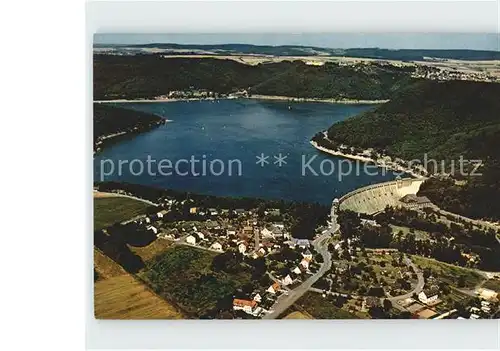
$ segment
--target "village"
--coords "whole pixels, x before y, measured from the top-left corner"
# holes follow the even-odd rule
[[[167,197],[154,204],[146,215],[140,215],[121,224],[136,234],[142,232],[161,240],[171,242],[173,246],[202,250],[215,256],[237,255],[244,270],[251,270],[258,265],[261,275],[245,287],[233,291],[231,304],[224,314],[234,318],[252,319],[257,318],[277,318],[282,311],[282,305],[298,306],[314,315],[317,307],[302,303],[311,294],[325,305],[345,312],[352,318],[484,319],[494,317],[500,310],[498,299],[499,276],[486,276],[481,271],[451,265],[420,256],[409,254],[393,247],[373,248],[366,240],[375,240],[384,230],[377,220],[384,221],[384,215],[358,217],[352,212],[345,212],[340,210],[338,201],[334,201],[328,225],[318,226],[311,239],[301,239],[292,237],[293,216],[282,209],[263,206],[253,208],[209,207],[201,205],[195,200]],[[388,236],[397,239],[403,246],[408,235],[421,235],[427,240],[429,234],[411,229],[405,234],[408,229],[403,226],[390,224]],[[348,216],[355,216],[358,225],[348,229],[345,224],[354,220]],[[319,240],[324,249],[321,253],[317,251]],[[409,203],[407,209],[420,209]],[[344,223],[337,228],[333,220]],[[297,290],[301,291],[300,295],[290,298]],[[406,195],[401,201],[406,200],[412,196]],[[274,312],[279,305],[279,313]]]
[[[180,245],[217,253],[232,252],[239,253],[247,260],[263,259],[267,268],[268,286],[262,287],[258,285],[250,292],[235,291],[235,297],[233,303],[233,313],[242,318],[257,318],[271,312],[273,305],[281,295],[287,295],[290,290],[299,285],[318,270],[323,259],[315,250],[308,239],[291,238],[289,217],[278,208],[270,208],[263,211],[252,209],[207,208],[198,206],[191,200],[184,200],[179,202],[170,197],[162,202],[163,210],[136,218],[125,223],[136,231],[145,231],[161,240],[170,240],[175,245]],[[320,227],[318,233],[326,228]]]

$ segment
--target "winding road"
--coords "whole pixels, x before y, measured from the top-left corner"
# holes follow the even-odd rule
[[[320,236],[313,241],[313,246],[317,252],[321,254],[323,258],[323,263],[318,271],[294,289],[289,291],[287,295],[283,294],[278,298],[270,310],[271,312],[265,315],[262,319],[276,319],[299,299],[303,295],[311,288],[313,284],[323,276],[331,267],[331,255],[328,251],[327,239],[335,232],[337,231],[339,227],[335,218],[331,227]]]
[[[413,290],[405,294],[400,295],[396,296],[389,296],[386,298],[393,303],[393,306],[401,310],[406,310],[396,302],[398,301],[409,298],[415,294],[419,294],[423,290],[425,283],[424,277],[422,272],[418,268],[408,257],[404,257],[404,263],[408,266],[413,268],[417,275],[417,283]]]

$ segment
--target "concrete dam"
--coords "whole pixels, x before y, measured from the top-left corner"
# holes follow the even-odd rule
[[[425,178],[405,178],[387,182],[375,184],[357,189],[345,195],[338,200],[338,205],[340,210],[351,210],[359,213],[374,214],[384,210],[386,206],[398,207],[404,204],[399,200],[408,195],[416,195]]]

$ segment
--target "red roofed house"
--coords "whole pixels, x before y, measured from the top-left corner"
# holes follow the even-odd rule
[[[250,315],[257,306],[257,302],[253,300],[234,299],[233,302],[233,308],[235,311],[238,310],[242,310]]]
[[[279,283],[277,282],[276,282],[270,286],[266,291],[272,294],[276,294],[279,291],[280,287]]]

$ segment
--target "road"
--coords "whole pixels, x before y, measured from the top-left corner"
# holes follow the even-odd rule
[[[417,275],[417,283],[413,290],[405,294],[392,297],[387,297],[393,304],[393,306],[401,310],[406,310],[396,302],[398,301],[409,298],[413,296],[414,294],[418,294],[422,291],[425,284],[423,273],[418,268],[408,257],[404,257],[404,263],[408,266],[413,268]]]
[[[320,236],[313,241],[313,246],[317,252],[321,254],[323,258],[323,263],[318,271],[294,289],[289,291],[288,295],[282,294],[277,300],[271,308],[271,312],[265,315],[262,319],[273,319],[277,318],[292,305],[305,293],[311,288],[313,284],[323,276],[331,267],[331,255],[328,251],[328,246],[326,241],[332,234],[338,230],[338,225],[335,218],[333,225]]]

